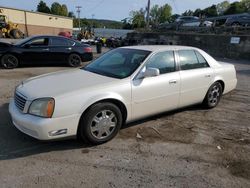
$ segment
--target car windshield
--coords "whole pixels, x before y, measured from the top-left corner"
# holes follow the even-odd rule
[[[112,50],[108,52],[88,65],[81,69],[88,71],[102,75],[110,77],[122,79],[127,77],[131,75],[141,64],[147,57],[151,52],[149,51],[139,50],[135,49],[117,48],[119,49]]]

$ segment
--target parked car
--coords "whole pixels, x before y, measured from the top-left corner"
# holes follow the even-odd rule
[[[35,37],[30,37],[20,41],[15,44],[4,43],[0,43],[0,58],[1,64],[4,68],[9,69],[15,68],[20,65],[27,64],[35,65],[33,64],[42,63],[47,64],[52,62],[55,63],[66,63],[72,67],[76,67],[80,65],[84,61],[89,61],[93,59],[92,48],[88,45],[82,44],[79,42],[74,40],[59,36],[33,36]]]
[[[167,111],[185,107],[191,105],[202,103],[205,107],[210,108],[217,106],[223,94],[228,93],[236,87],[237,81],[235,67],[230,64],[218,62],[205,52],[197,48],[180,46],[135,46],[133,47],[124,47],[115,49],[108,52],[85,67],[77,70],[65,71],[44,75],[28,79],[16,87],[14,99],[10,100],[9,109],[13,123],[19,130],[35,138],[42,140],[48,140],[61,138],[75,135],[94,144],[100,144],[109,141],[116,135],[123,124],[160,113]]]
[[[229,17],[226,21],[225,24],[227,26],[250,26],[250,14],[241,14],[243,15],[238,15]]]
[[[201,21],[199,20],[197,21],[184,23],[180,26],[196,27],[202,27],[200,26],[205,27],[212,27],[213,23],[214,22],[208,21]]]
[[[194,22],[198,22],[199,20],[199,18],[194,16],[181,16],[177,18],[175,22],[180,23],[185,23]]]

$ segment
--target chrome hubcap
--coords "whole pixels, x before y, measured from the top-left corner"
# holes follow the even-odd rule
[[[17,58],[11,55],[9,55],[5,57],[3,61],[3,66],[7,68],[15,68],[17,66],[18,62]]]
[[[112,111],[108,110],[103,110],[95,115],[91,123],[91,133],[95,138],[100,139],[104,139],[111,135],[115,129],[115,128],[117,124],[117,119],[115,115]]]
[[[220,97],[220,88],[216,85],[215,84],[209,94],[208,99],[210,104],[214,105],[217,104]]]

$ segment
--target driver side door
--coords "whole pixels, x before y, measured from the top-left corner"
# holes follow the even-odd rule
[[[135,77],[132,81],[132,113],[133,119],[137,119],[170,110],[174,109],[178,107],[180,90],[180,74],[177,68],[175,58],[176,60],[174,51],[167,51],[163,52],[160,52],[154,55],[147,61],[145,65],[141,71],[145,71],[148,68],[157,68],[160,72],[160,76],[141,78]]]
[[[50,56],[49,42],[49,38],[47,37],[38,37],[29,41],[25,44],[22,47],[22,58],[24,63],[28,63],[30,64],[35,62],[38,63],[46,63],[48,60]]]

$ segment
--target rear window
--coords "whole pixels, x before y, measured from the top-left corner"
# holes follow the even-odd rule
[[[59,38],[51,38],[51,45],[54,46],[68,46],[69,44],[68,40],[66,40]]]
[[[204,68],[209,67],[209,66],[207,62],[203,56],[198,52],[194,50],[180,50],[179,53],[180,60],[180,64],[181,70],[187,70],[200,68]]]

